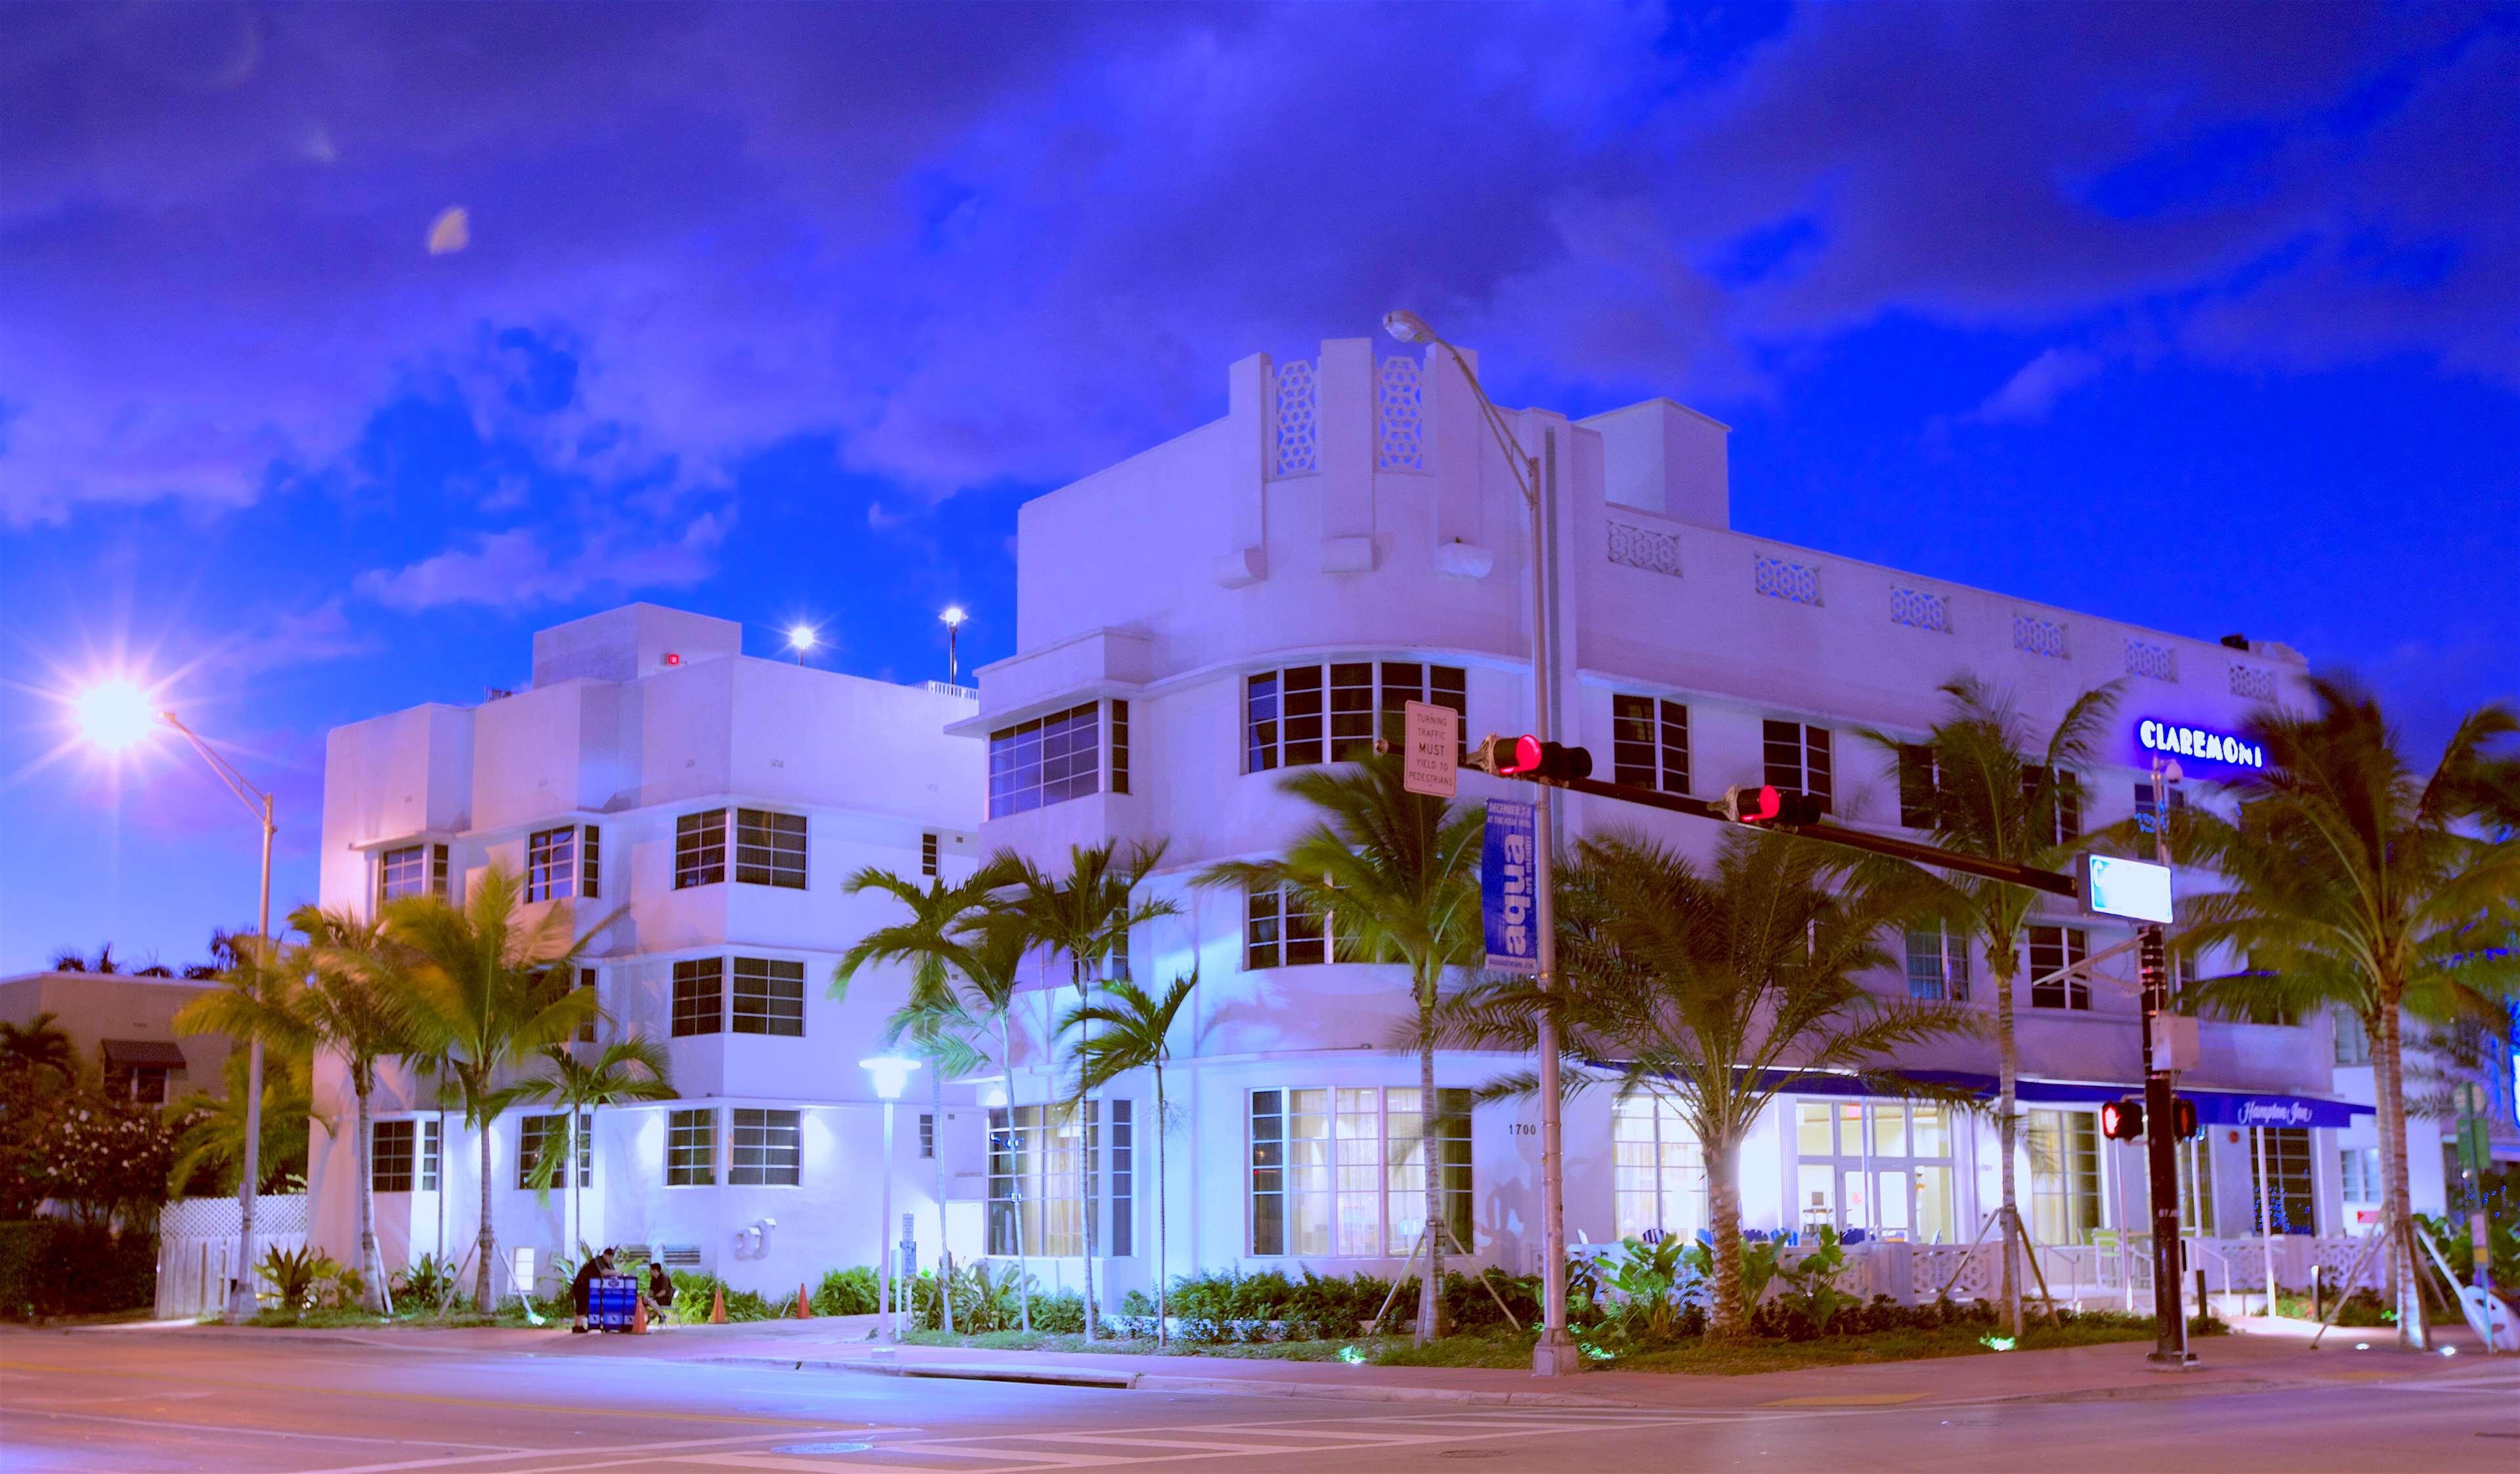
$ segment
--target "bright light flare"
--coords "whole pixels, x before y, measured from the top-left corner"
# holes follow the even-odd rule
[[[800,624],[791,627],[788,632],[788,644],[790,648],[800,651],[808,651],[818,647],[819,639],[817,631],[811,627]]]
[[[885,1100],[894,1100],[900,1097],[912,1073],[920,1067],[921,1060],[905,1056],[885,1055],[860,1060],[861,1065],[870,1071],[875,1088],[879,1097]]]
[[[72,704],[78,728],[91,744],[109,753],[119,753],[134,746],[154,734],[161,715],[145,691],[128,679],[113,677],[79,692]]]
[[[949,605],[938,615],[941,621],[951,627],[958,627],[968,619],[968,612],[959,605]]]

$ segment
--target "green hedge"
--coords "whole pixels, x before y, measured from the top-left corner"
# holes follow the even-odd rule
[[[153,1306],[158,1247],[155,1234],[137,1231],[116,1234],[101,1226],[50,1219],[0,1224],[0,1318],[20,1320],[45,1317],[104,1314]]]

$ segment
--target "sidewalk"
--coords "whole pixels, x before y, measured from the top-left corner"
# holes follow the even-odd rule
[[[2298,1386],[2423,1379],[2511,1365],[2512,1359],[2487,1359],[2463,1327],[2442,1335],[2455,1357],[2398,1353],[2378,1330],[2331,1330],[2315,1351],[2307,1324],[2262,1320],[2241,1322],[2239,1334],[2198,1340],[2199,1366],[2185,1371],[2151,1371],[2145,1342],[1729,1376],[1598,1370],[1556,1381],[1492,1368],[1408,1367],[1184,1356],[1003,1351],[922,1346],[889,1347],[865,1339],[874,1317],[677,1327],[646,1337],[569,1335],[564,1329],[371,1330],[177,1329],[168,1333],[220,1338],[315,1340],[410,1353],[515,1354],[638,1359],[906,1376],[964,1378],[1248,1396],[1334,1397],[1367,1401],[1716,1410],[2183,1397]]]

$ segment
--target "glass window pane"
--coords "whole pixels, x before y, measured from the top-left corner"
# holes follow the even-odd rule
[[[1797,1103],[1797,1146],[1799,1154],[1806,1156],[1828,1156],[1834,1154],[1833,1114],[1826,1102],[1807,1101]]]

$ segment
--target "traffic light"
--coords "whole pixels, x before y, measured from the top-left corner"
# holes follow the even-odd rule
[[[2201,1126],[2196,1105],[2192,1100],[2184,1096],[2176,1096],[2174,1100],[2174,1139],[2193,1139],[2201,1134]]]
[[[1497,776],[1560,782],[1590,778],[1594,763],[1588,749],[1540,739],[1528,734],[1516,737],[1490,737],[1480,745],[1477,766]]]
[[[2101,1132],[2105,1139],[2116,1141],[2134,1141],[2141,1139],[2144,1126],[2144,1107],[2140,1100],[2131,1096],[2102,1103],[2099,1112]]]
[[[1820,822],[1823,811],[1823,800],[1818,795],[1767,785],[1754,788],[1735,784],[1727,790],[1722,806],[1727,819],[1744,825],[1809,825]]]

